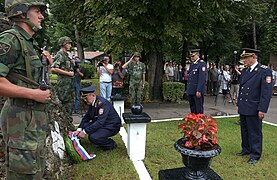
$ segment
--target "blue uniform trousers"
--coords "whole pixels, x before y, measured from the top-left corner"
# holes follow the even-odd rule
[[[204,97],[202,93],[200,98],[196,97],[196,95],[194,95],[188,94],[188,99],[190,107],[191,113],[199,114],[199,113],[203,114],[204,110],[203,105],[204,101]]]
[[[102,127],[103,128],[99,128],[97,131],[88,134],[88,138],[90,141],[92,143],[99,146],[104,149],[107,150],[114,148],[116,145],[116,143],[113,139],[109,138],[115,135],[119,132],[120,128],[121,127]],[[88,126],[90,126],[86,124],[88,123],[84,124],[84,127]]]
[[[75,97],[74,112],[74,113],[78,113],[79,106],[80,102],[80,83],[74,82]]]
[[[252,116],[240,115],[240,123],[241,131],[242,145],[241,143],[242,148],[242,152],[248,153],[250,154],[250,158],[254,159],[259,160],[262,152],[262,122],[258,117],[258,115],[254,116]]]

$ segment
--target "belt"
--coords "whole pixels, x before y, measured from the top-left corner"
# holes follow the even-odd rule
[[[100,82],[103,83],[113,83],[111,82]]]
[[[46,110],[46,104],[37,102],[29,99],[17,98],[9,98],[8,101],[9,101],[11,105],[13,105],[24,108],[33,110],[44,111]]]

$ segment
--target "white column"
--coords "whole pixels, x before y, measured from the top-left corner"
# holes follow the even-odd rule
[[[124,124],[124,121],[122,115],[124,112],[124,100],[114,100],[113,103],[113,105],[116,111],[121,119],[122,124]]]
[[[131,160],[134,161],[139,161],[144,160],[145,156],[146,135],[146,123],[132,123],[128,124],[128,131],[127,148],[128,154]]]

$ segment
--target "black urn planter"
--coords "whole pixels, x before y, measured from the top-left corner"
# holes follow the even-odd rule
[[[174,145],[175,149],[182,155],[182,160],[184,164],[188,169],[186,172],[185,177],[187,179],[197,179],[199,180],[210,179],[211,175],[207,174],[208,173],[215,173],[214,171],[210,170],[210,165],[212,161],[212,158],[218,155],[221,151],[221,147],[217,144],[214,149],[205,151],[189,149],[185,147],[184,146],[186,140],[184,138],[180,138]]]
[[[133,104],[131,107],[131,111],[133,115],[140,115],[141,114],[143,110],[143,106],[141,104],[137,103]]]

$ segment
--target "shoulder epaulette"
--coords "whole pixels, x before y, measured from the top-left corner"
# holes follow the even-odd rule
[[[261,65],[261,68],[267,69],[268,67],[269,66]]]
[[[96,104],[99,105],[103,103],[99,100],[97,100]]]

